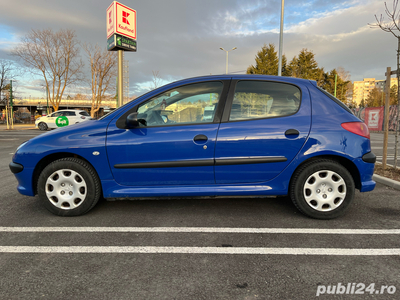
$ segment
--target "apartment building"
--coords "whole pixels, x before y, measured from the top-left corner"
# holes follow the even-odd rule
[[[376,88],[383,90],[386,83],[386,80],[377,80],[374,78],[364,78],[363,81],[354,81],[353,86],[353,101],[359,105],[362,100],[366,100],[368,98],[370,91]],[[397,78],[391,78],[390,87],[394,86],[392,85],[397,85]]]

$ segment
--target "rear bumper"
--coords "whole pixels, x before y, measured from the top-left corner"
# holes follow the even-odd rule
[[[375,188],[376,184],[376,182],[372,180],[364,182],[361,183],[361,187],[360,192],[367,192],[371,191]]]
[[[365,162],[370,163],[375,163],[376,161],[376,155],[372,152],[368,152],[370,153],[367,153],[362,156],[362,160]]]
[[[375,188],[376,184],[376,183],[372,178],[374,171],[376,156],[371,152],[369,152],[360,158],[353,161],[357,167],[359,171],[360,177],[360,192],[367,192],[371,191]]]

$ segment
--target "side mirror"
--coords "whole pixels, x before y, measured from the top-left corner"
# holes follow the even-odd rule
[[[126,128],[130,129],[133,128],[139,127],[140,125],[141,124],[145,126],[147,125],[147,123],[145,119],[138,119],[138,112],[134,112],[134,113],[129,114],[126,119]]]
[[[139,126],[139,123],[137,118],[138,114],[139,113],[136,112],[129,114],[126,119],[126,128],[134,128]]]

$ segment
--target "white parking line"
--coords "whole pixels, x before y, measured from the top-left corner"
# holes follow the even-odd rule
[[[260,248],[238,247],[156,247],[116,246],[0,246],[0,253],[134,253],[157,254],[247,254],[270,255],[314,255],[345,256],[396,256],[400,255],[400,248],[384,249],[357,249],[335,248]]]
[[[400,229],[325,229],[303,228],[241,228],[219,227],[0,227],[0,232],[51,232],[87,232],[91,233],[102,232],[125,232],[170,233],[244,233],[267,234],[281,233],[286,234],[334,234],[363,235],[385,235],[392,234],[396,235],[400,234]]]

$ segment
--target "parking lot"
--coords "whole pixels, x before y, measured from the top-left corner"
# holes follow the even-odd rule
[[[328,295],[328,289],[317,298],[349,298],[398,299],[400,294],[400,192],[380,184],[370,193],[356,193],[355,201],[344,217],[327,221],[310,219],[300,214],[287,197],[260,199],[229,198],[206,200],[126,201],[102,202],[85,216],[68,218],[58,217],[48,212],[37,199],[21,195],[16,191],[17,182],[8,167],[13,153],[20,143],[41,133],[37,130],[0,131],[0,194],[2,208],[0,212],[0,264],[2,272],[0,299],[251,299],[313,299],[322,288],[339,284],[351,287],[344,292],[336,290],[334,295]],[[374,283],[374,290],[361,289],[368,286]],[[354,295],[357,290],[365,294]],[[389,290],[382,287],[396,287]]]

